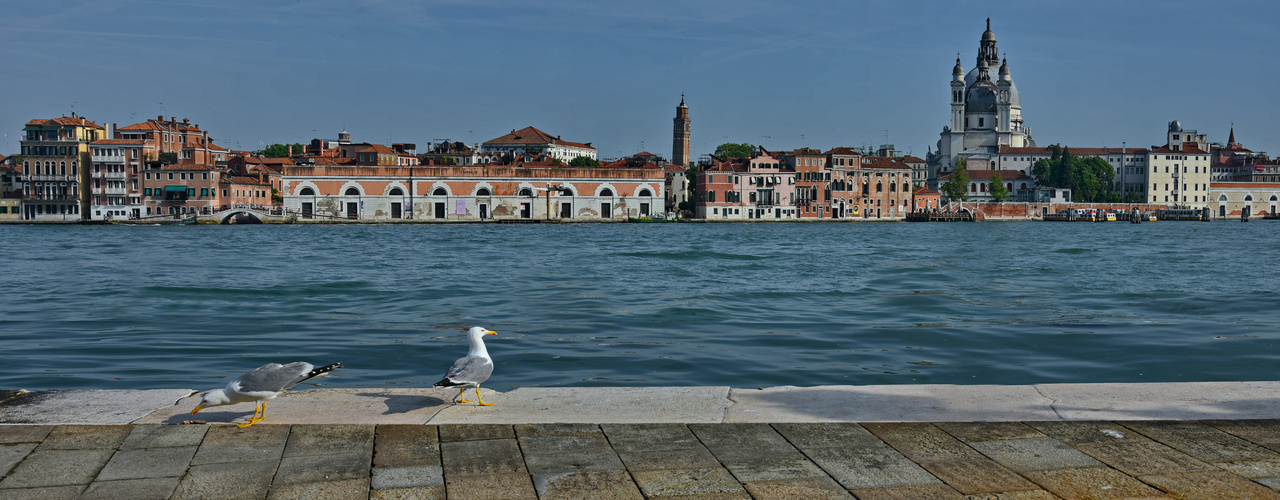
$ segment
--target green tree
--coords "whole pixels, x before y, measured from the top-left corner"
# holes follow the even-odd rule
[[[600,162],[596,160],[586,156],[578,156],[573,159],[569,162],[569,166],[576,167],[596,167],[600,166]]]
[[[291,145],[294,154],[301,154],[305,152],[305,146],[299,143],[295,143],[290,145],[282,144],[272,144],[259,152],[263,157],[278,158],[289,157],[289,149]]]
[[[998,170],[992,174],[990,194],[997,203],[1004,201],[1009,196],[1009,192]]]
[[[955,170],[948,176],[946,181],[940,186],[943,194],[947,197],[948,201],[967,201],[967,190],[970,180],[966,170],[966,166],[967,162],[965,158],[960,158],[955,165]]]
[[[1119,202],[1122,196],[1114,188],[1115,169],[1109,163],[1099,157],[1082,158],[1075,155],[1068,149],[1055,145],[1051,147],[1053,152],[1049,159],[1036,161],[1032,169],[1036,184],[1043,187],[1070,188],[1074,199],[1081,202]]]
[[[756,151],[757,147],[747,143],[725,143],[720,145],[715,149],[714,156],[722,159],[733,158],[750,158]]]

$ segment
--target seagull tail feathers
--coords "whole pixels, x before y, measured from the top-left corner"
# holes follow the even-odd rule
[[[341,362],[337,362],[332,364],[316,368],[309,372],[301,381],[305,381],[342,367],[343,366]]]
[[[434,384],[434,387],[449,387],[461,385],[466,385],[464,384],[457,383],[448,378],[447,376],[446,378]]]

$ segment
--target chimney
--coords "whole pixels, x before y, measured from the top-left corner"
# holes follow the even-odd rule
[[[292,158],[293,154],[293,150],[292,145],[289,145],[288,148],[288,157]]]

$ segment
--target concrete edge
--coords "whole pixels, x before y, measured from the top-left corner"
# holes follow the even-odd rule
[[[993,385],[912,385],[777,387],[753,389],[718,386],[661,387],[526,387],[503,393],[484,389],[483,398],[494,406],[453,403],[454,389],[314,389],[288,392],[270,403],[269,423],[401,423],[432,424],[830,422],[918,422],[1104,420],[1232,420],[1280,418],[1280,381],[1248,381],[1244,382],[1213,382]],[[98,390],[27,391],[0,404],[0,424],[88,424],[177,423],[197,417],[212,423],[233,423],[253,413],[252,403],[218,408],[223,412],[188,416],[198,390],[131,390]]]

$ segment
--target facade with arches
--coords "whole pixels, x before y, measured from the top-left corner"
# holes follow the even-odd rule
[[[1280,213],[1280,183],[1226,182],[1216,182],[1211,184],[1208,205],[1212,217],[1229,219],[1240,218],[1243,213],[1254,217],[1263,216],[1275,216]]]
[[[22,158],[20,180],[15,180],[15,185],[23,189],[22,219],[51,221],[60,220],[76,221],[86,217],[89,212],[89,169],[92,159],[89,143],[105,137],[105,128],[74,114],[69,117],[30,120],[25,126],[20,141]]]
[[[547,220],[624,221],[628,218],[660,213],[664,208],[664,172],[660,169],[628,168],[572,168],[541,166],[470,166],[368,167],[288,166],[281,179],[284,209],[302,220],[333,219],[371,221],[432,221]]]

